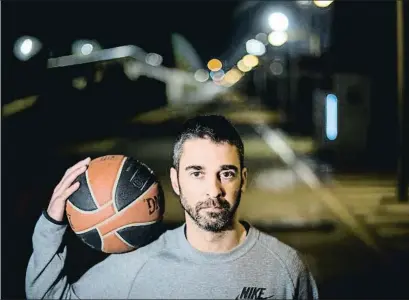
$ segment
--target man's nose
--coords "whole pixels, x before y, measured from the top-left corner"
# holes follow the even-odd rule
[[[223,189],[220,181],[219,178],[213,178],[209,179],[207,187],[207,196],[210,198],[214,199],[223,196]]]

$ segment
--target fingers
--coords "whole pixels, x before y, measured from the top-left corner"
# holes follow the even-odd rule
[[[60,196],[61,200],[65,201],[64,202],[79,188],[80,184],[79,182],[76,182],[70,186],[66,189],[64,191]]]
[[[83,160],[78,162],[67,170],[61,180],[55,188],[54,190],[54,194],[59,194],[57,193],[61,192],[61,188],[62,184],[67,180],[65,179],[73,173],[71,172],[74,172],[79,169],[85,167],[86,170],[86,168],[90,162],[91,159],[88,156],[87,158]],[[76,177],[81,174],[81,173],[76,176]],[[84,169],[83,171],[85,171]]]
[[[70,187],[80,174],[81,174],[86,171],[86,166],[83,166],[73,171],[61,182],[61,184],[59,188],[54,194],[52,198],[53,199],[59,197]]]
[[[47,210],[48,215],[53,219],[57,221],[62,221],[63,219],[64,214],[65,210],[66,200],[79,188],[80,184],[79,182],[76,182],[63,191],[62,193],[51,200]]]

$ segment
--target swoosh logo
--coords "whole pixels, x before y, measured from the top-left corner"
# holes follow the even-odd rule
[[[274,297],[274,295],[272,295],[270,296],[265,297],[255,298],[256,299],[270,299]],[[237,295],[235,299],[237,300],[240,299],[246,299],[244,298],[240,298],[241,294],[238,295],[238,297]]]

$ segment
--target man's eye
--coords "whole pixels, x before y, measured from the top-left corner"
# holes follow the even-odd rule
[[[229,171],[225,172],[224,172],[220,175],[222,175],[222,178],[226,179],[230,179],[235,177],[235,172]]]
[[[198,178],[203,174],[199,171],[195,171],[197,172],[192,172],[191,175],[192,176],[196,178]]]

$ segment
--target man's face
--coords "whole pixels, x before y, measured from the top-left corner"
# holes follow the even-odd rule
[[[227,143],[215,143],[208,139],[199,139],[189,139],[183,145],[183,149],[179,164],[179,170],[171,169],[171,177],[173,189],[180,197],[181,204],[184,210],[199,227],[207,231],[216,232],[220,232],[230,228],[240,201],[241,193],[246,188],[247,171],[244,167],[241,171],[239,156],[237,148]]]

